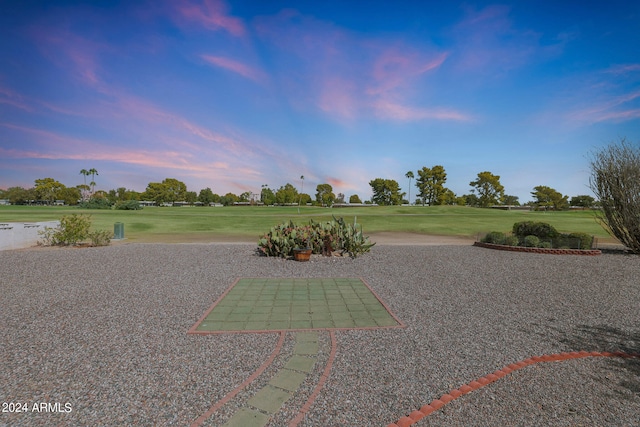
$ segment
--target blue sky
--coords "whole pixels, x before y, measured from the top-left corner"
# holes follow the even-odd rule
[[[299,187],[304,174],[304,191],[314,194],[317,183],[331,183],[335,193],[357,194],[365,200],[372,195],[368,182],[376,177],[394,179],[408,192],[407,171],[442,164],[448,175],[447,186],[459,195],[470,193],[469,182],[485,169],[500,176],[506,191],[526,203],[534,186],[546,184],[569,196],[588,194],[589,152],[622,137],[640,141],[640,3],[627,1],[521,1],[504,3],[421,1],[225,1],[221,0],[149,1],[0,1],[0,188],[15,186],[32,187],[36,178],[53,177],[69,187],[84,183],[80,169],[98,169],[97,189],[127,188],[143,192],[148,183],[177,177],[193,192],[209,186],[216,194],[258,192],[264,183],[275,189],[289,182]]]

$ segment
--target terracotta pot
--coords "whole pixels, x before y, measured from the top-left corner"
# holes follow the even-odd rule
[[[312,251],[311,249],[294,249],[293,251],[294,255],[294,259],[297,261],[309,261]]]

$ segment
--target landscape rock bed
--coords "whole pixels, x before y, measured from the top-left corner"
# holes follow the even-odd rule
[[[550,248],[529,247],[505,245],[501,245],[497,244],[480,242],[474,242],[474,246],[485,248],[505,251],[520,252],[561,255],[585,255],[590,256],[601,255],[602,251],[595,249],[572,249]]]
[[[255,245],[207,244],[122,244],[87,249],[53,248],[0,252],[3,340],[0,350],[0,399],[4,402],[71,402],[71,413],[0,413],[0,425],[23,426],[74,425],[188,425],[250,376],[269,356],[278,342],[278,334],[187,335],[187,330],[238,277],[362,277],[408,328],[389,330],[353,330],[336,332],[337,353],[326,383],[300,426],[352,425],[387,426],[455,388],[521,360],[540,355],[577,351],[640,352],[640,328],[636,317],[640,301],[640,264],[638,256],[603,254],[597,257],[548,257],[543,254],[485,250],[472,246],[375,246],[371,252],[355,259],[320,257],[304,264],[255,255]],[[640,361],[632,359],[589,358],[525,367],[477,391],[464,395],[419,422],[420,426],[463,425],[640,425]],[[283,426],[296,415],[314,383],[305,384],[302,397],[290,400],[268,426]],[[219,425],[231,416],[234,408],[227,406],[203,425]],[[326,361],[327,343],[318,358]]]

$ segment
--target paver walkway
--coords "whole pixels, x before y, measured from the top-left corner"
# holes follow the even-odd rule
[[[297,426],[303,419],[328,377],[336,351],[336,340],[333,330],[355,329],[400,328],[405,325],[392,314],[366,283],[360,278],[291,279],[287,278],[241,278],[236,281],[211,307],[187,333],[194,334],[280,332],[280,338],[272,354],[256,372],[192,423],[192,427],[204,425],[219,410],[232,402],[236,412],[223,423],[224,427],[261,427],[269,423],[287,402],[298,393],[301,386],[311,375],[315,368],[322,350],[319,341],[319,332],[330,330],[331,349],[322,374],[314,374],[315,387],[293,419],[287,421],[290,427]],[[269,378],[264,379],[265,372],[279,355],[286,334],[292,334],[295,344],[282,368],[269,374]],[[251,388],[260,383],[266,384],[256,390],[251,390],[250,397],[242,401],[238,396],[240,392]]]

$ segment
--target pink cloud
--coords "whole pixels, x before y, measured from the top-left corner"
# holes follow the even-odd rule
[[[414,79],[427,72],[438,68],[443,64],[449,54],[445,52],[435,54],[434,58],[425,58],[423,54],[392,49],[385,52],[378,57],[373,65],[373,69],[372,73],[374,80],[374,87],[367,89],[367,93],[374,95],[386,92],[394,89],[404,84],[410,83]]]
[[[23,96],[10,89],[0,86],[0,103],[10,105],[16,108],[21,109],[28,112],[32,112],[33,108],[26,102]]]
[[[614,97],[605,101],[601,101],[595,105],[583,110],[579,110],[569,114],[569,118],[574,120],[592,122],[610,121],[619,122],[634,119],[640,117],[640,109],[635,108],[623,107],[628,103],[640,98],[640,91],[636,91],[631,93]]]
[[[444,121],[470,121],[473,119],[471,116],[455,110],[443,108],[424,108],[410,107],[387,101],[382,100],[374,104],[374,110],[379,117],[401,121],[439,120]]]
[[[73,76],[89,86],[101,86],[101,81],[99,74],[101,68],[97,59],[100,54],[111,49],[108,45],[86,39],[63,28],[56,28],[49,27],[45,28],[36,28],[32,29],[32,33],[45,57],[62,69],[69,70]]]
[[[355,84],[351,81],[336,76],[332,79],[328,79],[323,82],[323,86],[319,91],[317,103],[318,107],[323,111],[329,114],[349,119],[356,118],[359,106],[357,100],[358,94],[358,90]]]
[[[342,189],[344,188],[348,188],[348,184],[344,181],[337,178],[327,177],[325,181],[333,187]]]
[[[440,51],[436,48],[410,44],[405,40],[389,38],[375,39],[345,30],[331,23],[301,14],[293,10],[285,10],[276,16],[259,18],[255,22],[256,34],[276,48],[275,61],[297,65],[286,69],[299,69],[296,73],[287,71],[273,78],[281,80],[279,85],[297,109],[315,108],[336,118],[351,121],[364,117],[375,117],[380,119],[405,121],[414,120],[462,120],[462,115],[437,106],[421,111],[408,105],[408,100],[415,95],[415,86],[428,83],[428,73],[438,71],[449,57],[449,53]],[[389,100],[393,100],[395,108],[391,108]],[[400,107],[405,108],[403,112],[398,111]]]
[[[201,55],[201,58],[213,65],[219,67],[229,70],[242,76],[257,82],[261,81],[264,77],[262,72],[251,67],[245,64],[229,58],[209,55]]]
[[[191,1],[183,1],[177,5],[178,13],[185,19],[189,21],[195,22],[210,30],[216,31],[221,29],[226,31],[232,35],[238,37],[244,36],[246,31],[245,26],[239,18],[233,17],[228,15],[228,8],[224,2],[220,0],[203,0],[205,1],[195,3]]]

